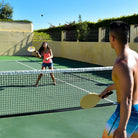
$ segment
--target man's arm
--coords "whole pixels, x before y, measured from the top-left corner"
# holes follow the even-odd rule
[[[102,98],[104,96],[110,91],[113,90],[115,90],[115,83],[114,83],[110,85],[98,96]],[[107,95],[105,98],[108,97]]]
[[[121,61],[123,62],[118,63],[115,68],[115,72],[117,77],[118,85],[117,83],[118,90],[120,93],[120,97],[121,95],[120,100],[121,98],[120,105],[120,120],[119,125],[117,129],[114,133],[114,138],[126,138],[126,129],[129,118],[131,113],[132,99],[133,89],[134,85],[134,81],[132,69],[128,67],[127,63],[125,61]]]

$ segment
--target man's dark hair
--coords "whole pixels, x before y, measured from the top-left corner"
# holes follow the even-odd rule
[[[128,24],[124,22],[120,21],[115,21],[111,23],[110,26],[110,32],[114,34],[115,37],[120,43],[125,44],[129,41],[129,30],[130,28]]]

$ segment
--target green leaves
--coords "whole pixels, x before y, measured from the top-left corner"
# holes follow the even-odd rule
[[[13,6],[12,8],[9,3],[4,4],[2,1],[0,4],[0,19],[12,19],[13,10]]]

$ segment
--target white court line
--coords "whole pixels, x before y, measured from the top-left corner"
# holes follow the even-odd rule
[[[30,66],[25,64],[18,61],[15,61],[18,63],[31,69],[36,70],[36,69]]]
[[[82,77],[78,75],[76,75],[74,76],[80,77],[84,79],[87,79],[94,82],[104,84],[108,85],[108,83],[105,83],[97,80],[86,78],[88,77],[83,77],[82,75]]]
[[[83,91],[87,93],[93,93],[89,91],[75,85],[71,84],[67,82],[56,78],[57,80],[65,83],[73,87]],[[111,102],[116,104],[117,103],[109,99],[105,98],[104,98],[106,101]]]
[[[15,61],[13,60],[0,60],[0,62],[16,62],[16,59]]]
[[[10,60],[6,60],[4,61],[0,61],[1,62],[16,62],[22,65],[34,70],[38,70],[30,66],[20,62],[21,61],[14,60],[16,61]]]

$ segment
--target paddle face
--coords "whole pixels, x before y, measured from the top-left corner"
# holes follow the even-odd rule
[[[91,108],[97,105],[97,104],[101,99],[97,94],[91,93],[87,95],[86,95],[83,97],[82,98],[80,102],[81,107],[85,109],[87,108]]]
[[[86,95],[83,97],[82,98],[80,102],[80,106],[85,109],[87,108],[91,108],[97,105],[97,104],[101,99],[98,94],[93,93],[89,93],[91,94]],[[105,97],[110,95],[113,94],[113,91],[109,91],[109,92],[105,94],[107,95],[102,96],[102,99],[106,98]]]
[[[27,50],[29,51],[27,52],[35,52],[35,47],[31,46],[30,47],[29,46]]]

